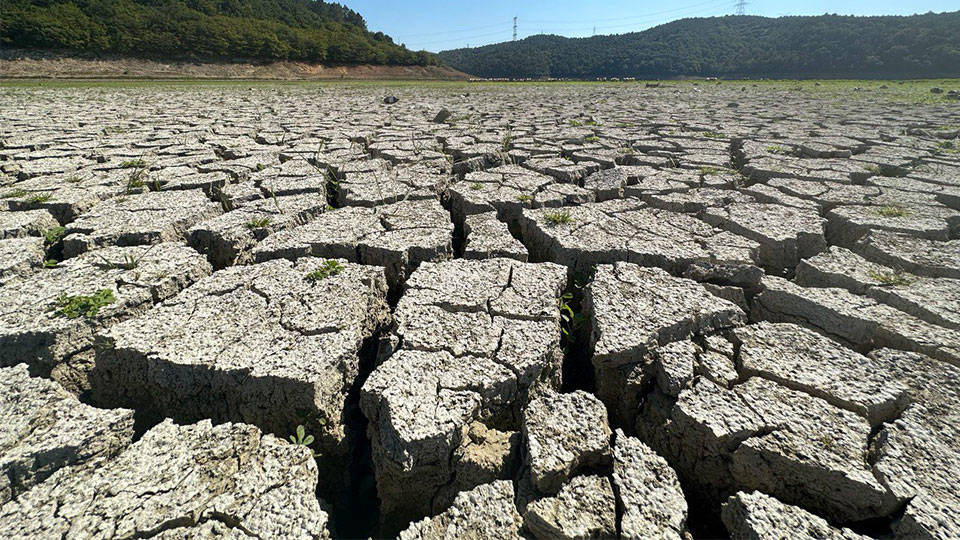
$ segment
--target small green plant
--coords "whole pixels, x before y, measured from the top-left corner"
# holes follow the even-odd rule
[[[72,320],[80,317],[93,318],[99,313],[100,309],[117,301],[111,289],[103,289],[91,296],[72,296],[62,295],[57,298],[56,303],[57,308],[54,313],[58,316],[62,316]]]
[[[702,133],[703,136],[707,138],[716,139],[720,139],[725,138],[725,135],[721,133],[712,131],[707,131]]]
[[[269,218],[253,218],[244,225],[249,229],[256,229],[265,228],[269,226],[271,222]]]
[[[59,264],[59,261],[58,261],[54,259],[45,259],[42,264],[43,268],[48,269],[56,268]]]
[[[885,286],[908,286],[913,283],[915,279],[901,270],[885,271],[871,269],[868,273],[870,277]]]
[[[295,435],[290,435],[289,440],[295,445],[309,447],[315,440],[313,436],[306,433],[306,429],[303,424],[297,426]],[[319,454],[311,450],[313,457],[319,457]]]
[[[31,196],[26,199],[26,202],[32,204],[41,204],[47,202],[52,198],[52,194],[48,193],[42,194],[36,194]]]
[[[136,167],[131,172],[127,179],[127,182],[125,188],[125,192],[129,194],[145,186],[147,180],[146,173],[146,169],[142,167]],[[157,185],[158,189],[159,185]]]
[[[521,194],[516,197],[517,201],[522,202],[529,202],[533,200],[533,196],[525,194]]]
[[[21,198],[26,196],[30,193],[25,190],[21,189],[17,189],[0,195],[0,198],[4,199],[15,198]]]
[[[584,123],[580,121],[574,120],[570,119],[572,120],[569,120],[569,124],[574,127],[579,127],[584,125]]]
[[[257,163],[255,167],[256,171],[259,172],[263,171],[265,168],[265,166],[263,164],[259,163]]]
[[[723,171],[719,168],[710,166],[704,166],[700,168],[700,172],[701,176],[705,176],[716,175],[720,174]]]
[[[61,226],[56,226],[41,232],[44,240],[44,246],[48,248],[60,242],[65,234],[65,228]]]
[[[145,168],[148,164],[142,159],[131,160],[125,161],[120,164],[120,167],[125,169],[134,168]]]
[[[558,305],[560,312],[560,328],[563,338],[566,343],[572,343],[576,338],[576,332],[584,323],[586,319],[583,314],[579,314],[574,311],[571,305],[573,301],[573,292],[568,292],[559,297]]]
[[[118,262],[114,262],[107,259],[100,254],[99,257],[108,269],[120,269],[128,271],[136,269],[138,267],[141,260],[157,246],[155,244],[151,246],[138,256],[128,253],[124,254],[123,258]]]
[[[771,145],[766,147],[766,151],[769,153],[783,155],[787,155],[791,152],[789,149],[783,146],[777,145]]]
[[[325,260],[318,268],[306,275],[306,279],[311,282],[316,283],[329,277],[338,275],[345,269],[342,264],[335,260]]]
[[[482,184],[478,182],[475,182],[470,185],[470,189],[473,190],[478,190],[482,189]]]
[[[937,144],[938,150],[945,153],[960,153],[960,145],[959,145],[953,141],[942,141]]]
[[[828,450],[828,451],[832,450],[836,447],[836,443],[833,437],[829,434],[825,434],[820,437],[820,441],[824,449]]]
[[[584,140],[586,142],[597,142],[601,139],[599,137],[595,135],[590,135],[592,136],[585,137]]]
[[[895,205],[889,205],[878,208],[875,212],[880,216],[888,218],[897,218],[910,216],[911,214],[910,209]]]
[[[617,152],[623,154],[627,155],[631,155],[635,153],[634,149],[629,147],[622,147],[617,149]]]
[[[561,225],[570,224],[573,220],[569,210],[564,209],[562,210],[544,213],[544,217],[548,223],[554,226]]]
[[[502,142],[502,151],[507,152],[510,150],[512,142],[512,132],[508,131],[504,136]]]

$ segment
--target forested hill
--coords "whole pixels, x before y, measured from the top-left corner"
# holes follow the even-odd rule
[[[53,49],[87,53],[105,53],[154,58],[192,58],[210,60],[239,58],[265,60],[297,60],[333,64],[360,64],[423,65],[440,63],[434,54],[407,50],[382,33],[368,31],[364,19],[357,13],[339,4],[313,0],[0,0],[0,48]]]
[[[939,14],[865,17],[828,15],[811,17],[779,17],[734,16],[682,19],[641,32],[585,38],[567,38],[551,35],[532,36],[522,40],[469,49],[460,49],[440,52],[441,59],[453,68],[481,77],[539,78],[543,77],[572,78],[620,77],[659,78],[680,76],[761,77],[960,77],[960,15],[959,11]]]

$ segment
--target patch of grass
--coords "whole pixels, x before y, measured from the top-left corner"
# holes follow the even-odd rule
[[[544,217],[548,223],[554,226],[560,225],[564,225],[572,223],[573,219],[569,211],[565,209],[545,213]]]
[[[529,202],[533,200],[533,198],[531,195],[521,194],[516,197],[517,201],[522,202]]]
[[[475,182],[470,185],[470,189],[473,190],[478,190],[482,189],[482,184],[479,182]]]
[[[942,141],[937,143],[937,147],[939,152],[948,153],[960,153],[960,145],[953,141]]]
[[[878,208],[876,212],[879,216],[890,218],[897,218],[910,216],[912,212],[908,209],[900,206],[893,205],[889,205]]]
[[[332,276],[335,276],[341,273],[345,268],[342,264],[335,260],[326,260],[316,269],[305,276],[308,281],[315,283]]]
[[[70,319],[75,319],[80,317],[93,318],[99,313],[100,309],[117,301],[111,289],[103,289],[91,296],[83,296],[85,295],[73,296],[62,295],[56,299],[57,308],[54,313],[57,316],[61,316]]]
[[[57,226],[46,230],[42,232],[45,247],[53,246],[61,241],[65,234],[65,228],[61,226]]]
[[[721,139],[726,137],[723,133],[711,131],[707,131],[702,133],[702,136],[707,138],[714,139]]]
[[[142,159],[131,160],[125,161],[120,164],[120,167],[125,169],[132,168],[145,168],[148,164]]]
[[[627,155],[631,155],[635,153],[635,149],[628,147],[617,148],[617,152],[623,154]]]
[[[106,268],[111,269],[120,269],[128,271],[136,269],[141,261],[156,245],[155,243],[137,257],[129,253],[124,255],[121,261],[117,262],[110,261],[101,255],[99,257],[105,264]]]
[[[502,151],[507,152],[510,150],[512,142],[512,133],[508,131],[504,136],[502,140]]]
[[[0,195],[0,199],[19,198],[27,196],[30,193],[25,190],[21,189],[17,189]]]
[[[591,136],[585,137],[584,140],[586,142],[596,142],[600,141],[600,137],[596,136],[597,135],[593,135]]]
[[[769,153],[781,155],[786,155],[790,154],[790,150],[786,147],[779,145],[770,145],[764,149]]]
[[[269,226],[271,222],[269,218],[254,218],[249,221],[245,224],[246,228],[251,229],[256,229],[265,228]]]
[[[917,280],[915,278],[901,270],[885,271],[871,269],[868,273],[870,277],[885,286],[908,286]]]
[[[259,172],[263,171],[265,168],[265,166],[263,164],[259,163],[257,163],[255,167],[256,171]]]
[[[865,166],[865,170],[877,176],[890,177],[894,177],[898,176],[896,168],[892,167],[887,167],[880,165],[874,164]]]
[[[723,170],[719,168],[710,166],[704,166],[700,168],[700,172],[701,176],[708,176],[722,174]]]
[[[29,197],[25,199],[26,202],[32,204],[41,204],[47,202],[52,198],[52,194],[48,193],[42,194],[36,194]]]

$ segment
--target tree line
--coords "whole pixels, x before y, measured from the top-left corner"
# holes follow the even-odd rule
[[[795,16],[775,18],[736,16],[682,19],[641,32],[585,38],[568,38],[552,35],[538,35],[514,42],[440,52],[440,58],[451,67],[480,77],[497,78],[572,78],[589,79],[603,77],[663,78],[680,76],[727,77],[960,77],[960,15],[959,11],[939,14],[870,17],[827,15],[810,17]]]
[[[178,58],[209,60],[225,59],[294,60],[333,64],[364,64],[417,65],[440,64],[436,55],[423,51],[411,51],[380,32],[369,32],[362,16],[342,5],[316,0],[1,0],[0,5],[0,47],[50,49],[83,53],[107,53],[165,59]]]

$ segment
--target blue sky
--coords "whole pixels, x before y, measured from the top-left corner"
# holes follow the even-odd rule
[[[513,17],[518,16],[518,38],[540,33],[550,33],[575,37],[636,31],[677,19],[689,17],[706,17],[735,13],[735,0],[678,0],[671,2],[648,0],[615,0],[601,1],[579,0],[471,0],[339,0],[365,17],[371,30],[385,32],[412,49],[441,50],[494,43],[511,39]],[[957,0],[747,0],[746,14],[774,17],[784,15],[817,15],[828,13],[859,15],[904,15],[916,13],[954,11],[960,8]]]

